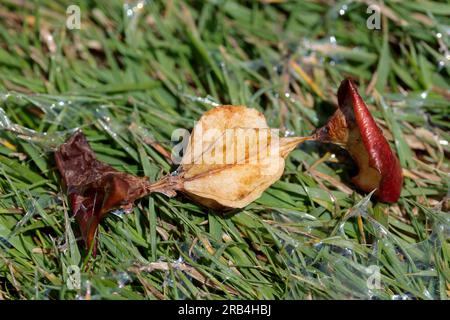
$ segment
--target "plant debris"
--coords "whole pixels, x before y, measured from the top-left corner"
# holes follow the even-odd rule
[[[400,166],[399,161],[395,154],[391,149],[386,139],[370,113],[366,105],[359,94],[355,85],[350,79],[346,79],[341,84],[338,91],[338,102],[339,108],[329,120],[326,125],[316,131],[314,138],[319,141],[324,142],[330,142],[339,145],[347,150],[358,166],[359,172],[352,180],[357,187],[366,192],[370,192],[377,188],[375,195],[380,201],[387,202],[395,202],[399,199],[403,183],[402,170]]]
[[[243,208],[256,199],[271,185],[279,179],[284,171],[285,159],[290,152],[300,143],[311,138],[295,137],[280,138],[278,130],[269,128],[264,115],[256,110],[242,106],[220,106],[206,112],[201,118],[194,128],[179,171],[179,176],[182,180],[182,191],[197,202],[207,207],[215,209]]]
[[[393,202],[398,200],[402,185],[402,177],[399,162],[371,115],[353,83],[348,79],[342,82],[338,92],[339,108],[324,127],[317,130],[312,137],[280,137],[278,129],[269,128],[264,115],[256,110],[242,106],[220,106],[207,111],[195,126],[176,174],[171,174],[152,184],[147,177],[138,177],[118,171],[110,166],[97,160],[85,137],[79,130],[56,152],[56,163],[66,185],[73,213],[79,223],[83,237],[89,249],[92,243],[100,220],[112,209],[119,208],[130,211],[135,200],[153,192],[159,192],[171,197],[181,192],[203,206],[218,210],[237,208],[243,208],[261,196],[262,193],[282,176],[285,165],[285,159],[297,145],[307,140],[335,143],[347,149],[358,165],[360,173],[352,179],[356,186],[366,192],[371,192],[376,189],[376,195],[380,201]]]
[[[65,143],[61,145],[55,154],[56,163],[67,188],[67,192],[70,202],[72,211],[80,227],[83,239],[84,239],[88,248],[91,247],[100,220],[112,209],[121,208],[126,211],[130,211],[135,200],[147,194],[149,190],[149,183],[147,178],[142,178],[121,172],[106,164],[96,159],[95,155],[82,132],[78,131]]]

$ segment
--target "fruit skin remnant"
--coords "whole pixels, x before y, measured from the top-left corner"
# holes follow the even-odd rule
[[[359,94],[356,86],[351,79],[344,79],[338,90],[338,109],[335,113],[323,127],[318,129],[313,136],[315,140],[323,142],[329,142],[339,145],[348,151],[358,166],[359,172],[352,180],[357,187],[366,192],[370,192],[376,189],[375,195],[377,199],[383,202],[394,203],[399,199],[403,183],[402,170],[398,159],[372,116],[365,103]]]

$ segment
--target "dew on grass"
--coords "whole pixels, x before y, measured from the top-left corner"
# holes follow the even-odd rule
[[[345,15],[348,8],[348,6],[344,4],[339,10],[339,15],[341,16]]]
[[[284,131],[284,135],[282,136],[286,137],[290,137],[295,136],[295,132],[294,131],[286,130]]]
[[[199,97],[187,94],[183,94],[182,96],[194,102],[198,102],[215,107],[221,106],[220,105],[220,103],[216,102],[213,97],[209,96],[203,97]]]
[[[410,294],[396,294],[391,296],[391,300],[412,300],[412,295]]]
[[[126,213],[126,212],[123,208],[119,208],[121,209],[118,209],[111,211],[111,215],[112,214],[122,219],[123,219]]]
[[[330,36],[329,39],[330,44],[335,45],[337,44],[337,41],[335,36]]]
[[[178,256],[180,257],[172,263],[174,264],[172,264],[175,269],[179,269],[182,264],[184,264],[184,260],[182,256]]]
[[[138,14],[144,7],[147,2],[147,0],[140,0],[138,1],[130,2],[126,3],[123,5],[124,11],[126,15],[129,19],[131,19],[135,18]]]
[[[421,93],[420,96],[422,99],[426,99],[428,95],[428,92],[425,91]]]
[[[123,288],[129,283],[133,280],[127,272],[120,272],[116,274],[116,278],[118,286],[118,288],[122,289]]]

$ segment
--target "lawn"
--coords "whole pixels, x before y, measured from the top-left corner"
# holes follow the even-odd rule
[[[105,0],[99,1],[1,0],[0,13],[0,299],[446,299],[450,297],[449,133],[450,95],[449,6],[445,1],[386,1],[374,8],[375,1],[300,1],[278,0],[242,1],[133,1]],[[77,129],[82,129],[99,159],[121,171],[155,180],[177,169],[164,154],[178,143],[171,138],[177,128],[191,129],[204,112],[218,105],[245,105],[263,112],[272,128],[279,128],[284,136],[308,136],[335,111],[337,87],[346,76],[357,80],[360,92],[403,167],[404,186],[398,203],[385,204],[357,190],[350,180],[356,170],[347,153],[338,147],[306,141],[289,155],[283,177],[264,192],[261,197],[243,209],[226,212],[208,210],[182,195],[171,198],[156,193],[138,200],[132,213],[114,210],[102,222],[98,231],[98,249],[95,258],[85,248],[54,159],[54,150]]]

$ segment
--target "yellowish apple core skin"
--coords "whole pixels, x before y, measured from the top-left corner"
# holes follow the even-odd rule
[[[351,179],[354,183],[361,189],[366,192],[371,192],[379,186],[381,180],[381,176],[379,172],[375,169],[369,165],[369,157],[365,147],[361,139],[361,136],[357,127],[349,131],[349,138],[346,144],[346,148],[349,153],[358,165],[359,171],[357,175]]]
[[[374,168],[370,166],[368,153],[363,143],[359,129],[355,123],[351,119],[351,115],[345,116],[339,108],[326,125],[316,132],[317,140],[324,142],[328,142],[336,144],[347,150],[358,166],[359,172],[352,180],[360,189],[366,192],[370,192],[378,188],[381,180],[381,174]]]

